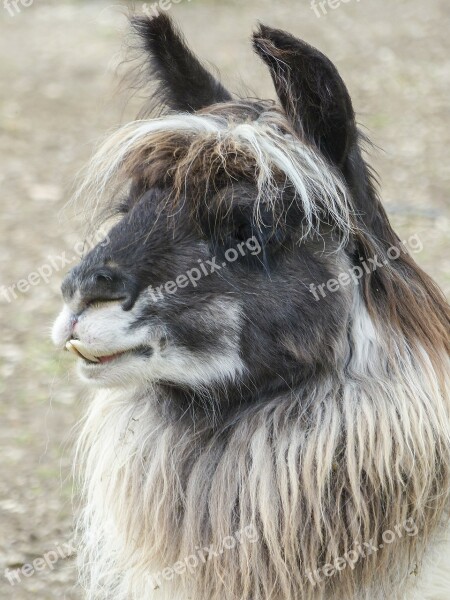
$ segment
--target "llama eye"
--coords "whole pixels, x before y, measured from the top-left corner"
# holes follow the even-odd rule
[[[237,241],[242,242],[246,241],[251,238],[252,238],[254,234],[253,229],[250,223],[243,223],[237,227],[234,231],[233,236]]]

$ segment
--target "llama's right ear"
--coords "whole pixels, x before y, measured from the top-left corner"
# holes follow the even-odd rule
[[[328,58],[316,49],[286,32],[261,25],[252,38],[255,50],[268,66],[280,101],[295,130],[314,143],[328,159],[338,166],[343,166],[350,149],[357,137],[357,131],[355,118],[350,97],[345,85],[336,68]]]
[[[231,100],[231,96],[228,92],[205,68],[190,50],[168,16],[162,13],[155,17],[134,17],[131,21],[132,26],[140,38],[143,47],[148,56],[151,74],[158,82],[157,94],[164,104],[177,111],[192,112],[219,102]]]

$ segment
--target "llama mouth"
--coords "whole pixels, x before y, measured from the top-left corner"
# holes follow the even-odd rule
[[[84,363],[90,365],[102,365],[106,363],[109,363],[125,355],[137,352],[140,350],[138,349],[133,349],[122,351],[107,355],[96,355],[88,351],[79,340],[73,339],[66,343],[65,349],[83,359]]]

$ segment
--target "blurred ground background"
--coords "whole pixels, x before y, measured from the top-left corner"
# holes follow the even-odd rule
[[[0,266],[0,285],[9,286],[52,261],[56,265],[47,283],[41,282],[9,302],[0,292],[0,445],[1,467],[0,490],[0,599],[76,599],[73,559],[60,560],[52,571],[47,568],[11,586],[4,576],[4,568],[16,569],[69,541],[72,535],[71,474],[72,429],[79,417],[82,392],[71,370],[72,360],[55,352],[49,340],[50,325],[60,307],[59,285],[66,267],[60,268],[64,251],[68,260],[75,257],[73,248],[82,233],[71,211],[64,210],[75,174],[90,155],[94,142],[109,129],[134,117],[136,100],[124,107],[124,98],[115,94],[117,79],[115,75],[126,27],[123,8],[130,6],[125,2],[82,2],[34,0],[29,7],[12,8],[12,17],[0,2]],[[424,247],[415,259],[432,274],[447,294],[450,290],[449,258],[450,136],[449,118],[450,48],[448,0],[350,0],[318,19],[307,0],[269,0],[223,1],[182,0],[168,10],[179,22],[197,53],[218,67],[227,86],[238,92],[249,88],[255,95],[274,97],[268,73],[252,53],[247,37],[258,20],[287,29],[320,48],[336,62],[350,88],[359,120],[379,148],[371,158],[382,179],[383,198],[402,239],[418,233]]]

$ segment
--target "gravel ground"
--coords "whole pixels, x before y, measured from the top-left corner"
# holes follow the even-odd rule
[[[72,533],[71,477],[73,430],[79,416],[82,391],[71,371],[71,359],[56,353],[49,340],[50,325],[60,306],[59,285],[69,261],[76,262],[75,246],[82,232],[75,210],[66,207],[75,175],[89,156],[94,142],[107,130],[135,116],[137,100],[128,103],[117,92],[117,71],[126,23],[126,2],[79,2],[34,0],[28,9],[19,1],[12,17],[0,2],[0,178],[2,199],[0,229],[0,285],[10,286],[39,269],[46,275],[8,301],[0,292],[0,454],[3,462],[0,483],[0,599],[32,600],[77,599],[73,558],[60,558],[51,568],[39,561],[38,570],[11,587],[4,575],[4,568],[16,569],[46,554],[49,563],[58,551],[65,556]],[[433,275],[446,293],[450,293],[449,254],[448,250],[450,170],[446,154],[450,145],[449,110],[450,48],[448,0],[350,0],[318,18],[307,0],[224,2],[184,0],[170,9],[199,54],[218,67],[226,84],[235,91],[273,97],[270,78],[249,47],[248,37],[257,20],[288,29],[322,49],[337,63],[352,93],[358,117],[378,148],[371,159],[382,179],[383,199],[403,239],[419,234],[424,249],[416,255],[418,262]]]

